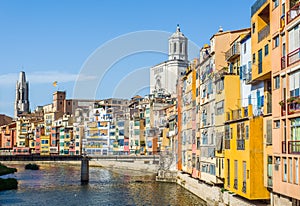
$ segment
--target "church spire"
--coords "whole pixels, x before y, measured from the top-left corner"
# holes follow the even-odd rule
[[[15,113],[14,117],[17,118],[20,114],[29,112],[29,89],[28,82],[26,82],[26,78],[25,73],[24,71],[21,71],[19,75],[19,81],[17,81],[16,86],[16,90],[15,109]]]

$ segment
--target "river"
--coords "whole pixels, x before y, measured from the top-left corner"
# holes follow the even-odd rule
[[[83,185],[80,181],[80,166],[65,164],[50,163],[46,164],[42,163],[39,171],[24,170],[24,164],[5,165],[17,168],[19,172],[1,177],[15,177],[18,181],[18,190],[0,191],[0,205],[22,205],[20,206],[33,205],[53,205],[57,206],[62,205],[78,205],[82,206],[87,205],[109,205],[113,206],[120,205],[156,205],[160,206],[167,205],[181,205],[185,206],[194,205],[206,205],[201,199],[176,184],[155,182],[154,176],[150,174],[146,175],[140,172],[132,171],[116,170],[112,171],[104,168],[94,167],[90,167],[90,180],[88,184]]]

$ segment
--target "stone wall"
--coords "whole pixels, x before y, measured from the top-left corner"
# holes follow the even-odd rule
[[[119,169],[132,170],[140,171],[148,173],[157,173],[159,166],[158,161],[153,159],[154,158],[144,159],[136,159],[132,158],[134,159],[118,159],[114,160],[106,159],[94,159],[90,160],[90,166],[100,166],[102,167]]]
[[[205,201],[210,206],[223,206],[227,205],[234,206],[251,206],[258,205],[262,206],[264,205],[268,205],[268,204],[256,201],[254,202],[250,202],[245,199],[242,198],[230,193],[227,191],[222,191],[220,187],[212,186],[205,183],[199,181],[199,180],[192,178],[187,174],[183,174],[179,172],[178,171],[177,180],[177,184],[181,185],[183,187],[196,195]]]

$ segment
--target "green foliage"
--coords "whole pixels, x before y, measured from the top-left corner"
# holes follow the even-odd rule
[[[18,171],[17,170],[16,168],[10,168],[0,163],[0,176],[3,175],[10,174]]]
[[[30,163],[25,165],[25,169],[35,170],[39,170],[39,166],[36,164],[32,164]]]
[[[0,191],[5,190],[17,189],[18,185],[18,183],[16,179],[15,178],[11,178],[5,179],[0,178]]]

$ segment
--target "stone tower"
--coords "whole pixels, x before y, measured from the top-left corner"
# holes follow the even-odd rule
[[[176,95],[176,88],[177,80],[180,76],[182,72],[184,72],[188,65],[188,40],[180,30],[179,24],[177,26],[176,31],[170,36],[168,40],[169,46],[168,60],[154,66],[150,68],[150,94],[161,93],[167,94]]]
[[[19,81],[17,81],[16,86],[16,93],[15,106],[14,117],[17,118],[20,114],[29,112],[29,89],[28,82],[26,82],[26,78],[25,73],[24,71],[21,71],[19,75]]]
[[[172,34],[170,38],[169,39],[169,60],[176,60],[174,59],[186,61],[188,60],[188,40],[180,30],[179,24],[178,26],[177,24],[176,32]]]

